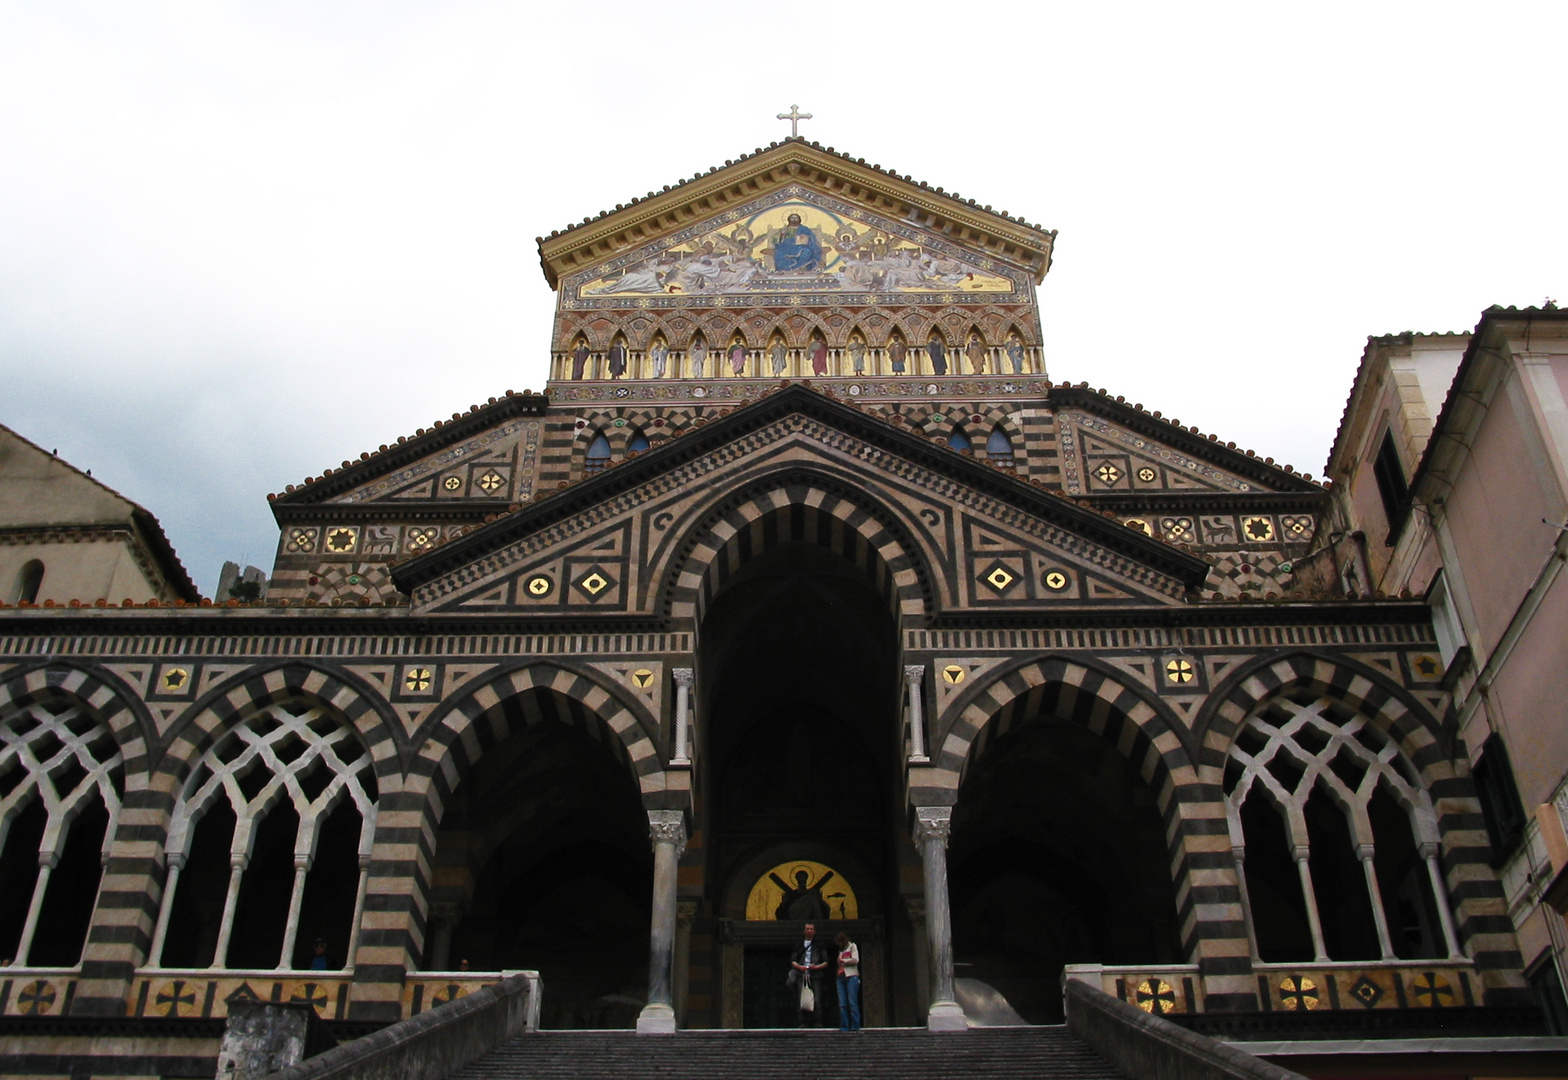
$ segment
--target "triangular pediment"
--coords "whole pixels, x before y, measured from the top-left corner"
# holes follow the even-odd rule
[[[731,303],[774,305],[800,293],[818,293],[831,302],[857,302],[893,294],[1006,301],[1029,292],[1029,272],[999,260],[976,245],[963,245],[935,231],[892,218],[852,200],[824,193],[802,183],[791,183],[570,275],[562,284],[563,303],[578,310],[623,307],[639,298],[728,298]]]
[[[794,386],[506,517],[397,569],[398,587],[413,594],[415,609],[431,612],[520,613],[543,616],[669,617],[668,600],[676,586],[702,574],[703,551],[718,551],[735,531],[734,508],[744,502],[777,509],[794,500],[818,513],[829,497],[856,502],[838,531],[872,516],[897,543],[923,580],[936,614],[1001,614],[1046,608],[1177,603],[1208,571],[1204,562],[1069,501],[961,456],[814,391]]]
[[[780,222],[763,221],[754,215],[796,198],[814,214],[830,211],[861,232],[878,229],[886,240],[897,240],[905,225],[927,237],[958,241],[972,257],[1011,267],[1038,284],[1048,267],[1055,234],[932,185],[794,137],[642,197],[540,240],[541,263],[552,286],[580,286],[604,276],[606,263],[620,263],[619,270],[679,236],[682,242],[709,237],[722,252],[738,225],[752,232],[746,242],[754,254],[765,245],[762,225],[787,223],[787,210]],[[763,259],[768,273],[780,272],[771,259]]]

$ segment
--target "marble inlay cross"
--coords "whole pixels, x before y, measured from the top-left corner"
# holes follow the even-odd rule
[[[797,105],[792,104],[791,108],[789,113],[776,114],[778,119],[786,119],[790,120],[792,128],[791,137],[798,137],[798,121],[801,119],[812,119],[812,114],[806,113],[799,113]]]

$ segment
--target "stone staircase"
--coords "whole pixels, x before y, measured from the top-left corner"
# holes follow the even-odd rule
[[[1123,1076],[1063,1026],[972,1030],[966,1033],[933,1035],[922,1029],[878,1029],[852,1033],[824,1030],[736,1030],[683,1032],[666,1036],[639,1036],[629,1031],[544,1031],[519,1036],[455,1074],[456,1080],[727,1080],[985,1080],[1016,1077],[1034,1080],[1123,1080]]]

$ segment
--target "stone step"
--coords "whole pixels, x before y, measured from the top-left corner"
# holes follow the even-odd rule
[[[587,1031],[545,1031],[522,1036],[471,1064],[457,1076],[458,1080],[689,1080],[840,1080],[925,1080],[1029,1078],[1033,1080],[1123,1080],[1122,1076],[1063,1026],[976,1030],[954,1034],[932,1034],[920,1029],[871,1029],[856,1033],[821,1030],[697,1031],[665,1036],[639,1036],[631,1032]]]

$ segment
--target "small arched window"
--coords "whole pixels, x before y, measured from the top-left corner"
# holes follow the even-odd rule
[[[19,570],[15,580],[11,602],[15,603],[26,602],[31,603],[36,602],[45,570],[44,563],[36,558],[25,563]]]
[[[1013,468],[1015,464],[1013,448],[1009,438],[1001,426],[997,425],[988,437],[986,449],[988,458],[992,464],[1006,468]]]
[[[586,452],[584,469],[585,473],[594,473],[604,470],[609,463],[611,456],[611,448],[608,440],[602,431],[595,435]]]
[[[948,445],[953,449],[960,452],[968,452],[972,451],[971,441],[961,426],[955,426],[948,439]]]
[[[642,430],[638,429],[633,435],[628,445],[628,454],[645,452],[651,447],[648,439]]]

